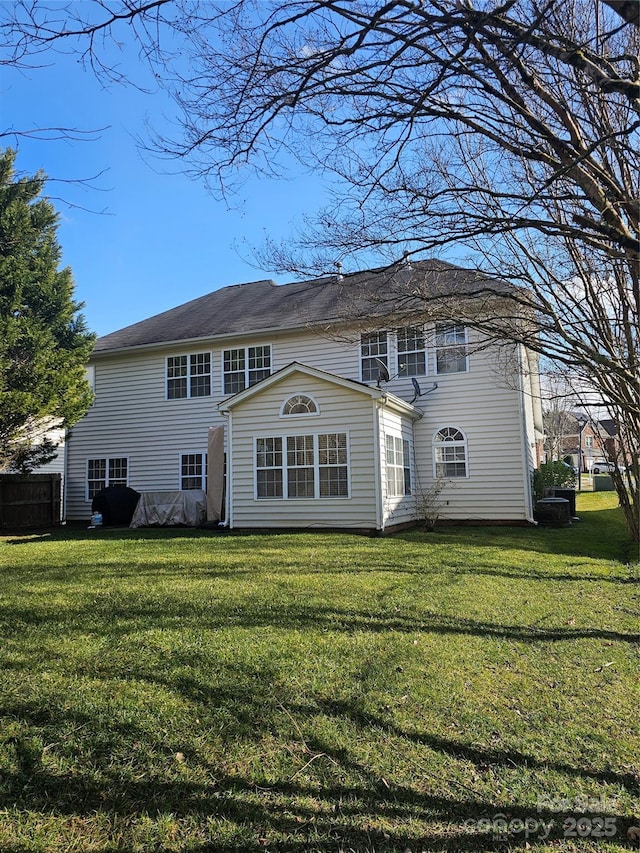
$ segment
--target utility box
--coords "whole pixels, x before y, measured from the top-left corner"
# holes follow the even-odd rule
[[[535,520],[541,525],[545,525],[559,527],[566,527],[571,525],[570,506],[569,501],[564,498],[554,497],[549,497],[537,501],[535,505],[534,514]]]
[[[569,501],[570,513],[571,518],[577,518],[576,507],[576,493],[575,489],[556,487],[554,487],[552,497],[562,498]]]
[[[614,489],[613,482],[611,476],[607,474],[599,474],[593,476],[594,486],[594,491],[613,491]]]

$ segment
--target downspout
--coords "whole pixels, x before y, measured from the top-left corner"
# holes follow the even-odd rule
[[[70,431],[65,428],[64,451],[63,473],[62,492],[62,516],[61,521],[66,524],[67,514],[68,478],[68,470],[69,460],[68,447],[70,436]]]
[[[380,410],[380,400],[375,400],[373,406],[373,426],[374,448],[374,467],[375,475],[374,479],[375,493],[376,523],[376,530],[381,531],[384,529],[384,522],[382,502],[382,486],[381,481],[382,475],[380,441],[380,426],[379,422]]]
[[[229,411],[221,413],[227,418],[227,428],[226,433],[227,441],[226,464],[226,489],[225,512],[224,526],[231,529],[233,525],[233,492],[234,494],[232,471],[233,466],[232,447],[232,413]]]
[[[528,522],[535,523],[533,511],[533,501],[531,477],[529,469],[529,462],[531,450],[529,446],[529,438],[527,430],[526,417],[526,409],[524,403],[524,397],[525,393],[524,384],[524,380],[525,360],[528,365],[523,345],[519,343],[518,348],[519,374],[518,387],[518,403],[521,432],[523,482],[525,490],[525,517]]]

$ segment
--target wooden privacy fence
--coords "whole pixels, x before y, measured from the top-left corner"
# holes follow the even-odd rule
[[[61,517],[61,474],[0,474],[0,529],[32,528],[49,526],[59,524]]]

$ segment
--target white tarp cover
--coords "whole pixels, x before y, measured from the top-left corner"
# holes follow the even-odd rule
[[[208,434],[207,475],[207,521],[220,521],[222,517],[222,511],[224,487],[224,426],[209,427]]]
[[[195,527],[203,524],[206,518],[206,493],[202,490],[182,490],[178,491],[164,491],[142,492],[130,525],[131,528],[151,526],[173,526],[182,525]]]

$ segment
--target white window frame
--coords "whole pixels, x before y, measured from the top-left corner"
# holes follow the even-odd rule
[[[284,435],[254,436],[253,458],[254,476],[254,500],[261,502],[272,500],[346,500],[351,499],[351,476],[350,435],[348,431],[341,430],[321,433],[299,433]],[[288,472],[300,468],[310,468],[313,467],[313,476],[314,492],[313,496],[290,496]],[[304,437],[313,439],[313,466],[306,464],[288,464],[288,440]],[[346,469],[346,494],[328,495],[321,495],[321,471],[329,471],[335,469]],[[258,484],[258,471],[279,471],[282,495],[277,496],[259,495]],[[343,448],[320,448],[320,439],[328,436],[344,436],[346,462],[320,462],[320,453],[329,455],[334,452],[340,453]],[[269,453],[280,453],[281,465],[268,465],[258,466],[258,443],[266,440],[280,441],[280,451],[270,449]]]
[[[400,435],[389,433],[385,435],[385,480],[387,497],[400,498],[411,496],[411,461],[409,441]]]
[[[364,333],[360,335],[359,352],[360,376],[361,381],[365,383],[376,382],[378,378],[378,374],[374,368],[376,358],[384,363],[391,375],[391,367],[392,349],[391,334],[387,331],[377,331],[379,332]],[[375,352],[364,355],[364,346],[376,348],[383,345],[382,337],[384,336],[384,340],[385,352]],[[378,340],[374,342],[364,340],[376,337]],[[367,369],[365,373],[365,362],[367,362]]]
[[[92,501],[94,495],[102,489],[114,484],[127,486],[129,485],[130,463],[128,456],[114,456],[103,456],[87,457],[85,468],[85,501],[88,502]],[[92,462],[105,462],[105,478],[89,478],[89,467]],[[113,476],[111,470],[111,463],[117,462],[126,462],[126,474],[125,478],[118,476]],[[90,483],[103,482],[104,480],[104,484],[98,488],[91,494]]]
[[[433,460],[433,473],[434,479],[451,479],[456,480],[469,478],[469,468],[468,443],[466,434],[461,428],[456,425],[450,424],[442,425],[432,436]],[[439,471],[439,466],[458,465],[464,462],[465,470],[465,474],[449,474]],[[440,451],[449,450],[453,448],[463,448],[464,452],[463,457],[450,459],[440,458]],[[460,435],[462,439],[452,439],[438,440],[438,436],[446,431],[452,431]]]
[[[314,397],[304,392],[299,392],[294,394],[290,394],[283,402],[280,409],[280,417],[285,418],[303,418],[316,417],[320,415],[320,408]],[[291,401],[300,400],[304,397],[307,400],[313,405],[314,409],[313,411],[301,412],[284,412],[287,406]]]
[[[434,343],[433,347],[434,353],[434,371],[436,375],[453,375],[468,372],[469,368],[468,347],[468,328],[461,323],[451,322],[437,322],[434,326]],[[438,370],[438,358],[441,353],[446,356],[457,351],[464,355],[464,368],[459,370]],[[454,336],[453,340],[447,340],[452,331]],[[460,329],[462,332],[462,340],[458,337]]]
[[[270,375],[273,369],[273,353],[271,344],[255,344],[248,346],[229,347],[222,350],[222,371],[221,384],[223,395],[232,396],[253,385]],[[227,353],[242,353],[244,363],[242,368],[233,371],[225,369],[226,357]],[[265,358],[265,351],[268,351],[268,367],[251,367],[251,359],[256,357],[256,350],[262,350],[261,358]],[[227,377],[243,375],[243,387],[232,390],[227,390]],[[266,375],[260,375],[257,379],[255,375],[266,373]]]
[[[286,437],[280,436],[257,436],[254,438],[253,455],[254,485],[254,499],[259,501],[272,500],[283,500],[285,493],[285,477],[284,454],[286,451]],[[280,491],[280,495],[259,495],[258,491],[258,475],[260,471],[269,471],[279,473]],[[275,457],[278,453],[281,459],[278,465],[274,460],[274,464],[258,465],[258,443],[263,442],[269,442],[270,441],[274,443],[272,448],[261,450],[262,453],[273,455]],[[279,441],[279,448],[275,445]]]
[[[307,500],[316,498],[317,480],[317,446],[316,437],[311,434],[301,434],[299,435],[287,435],[283,443],[283,493],[288,500]],[[301,482],[296,482],[296,486],[311,487],[312,494],[292,494],[292,479],[294,472],[298,472],[304,476]],[[293,455],[293,461],[289,458]]]
[[[206,491],[207,476],[207,453],[203,451],[197,451],[190,450],[179,452],[178,469],[178,478],[179,490],[186,490],[182,483],[187,479],[194,479],[199,476],[200,481],[200,485],[195,487],[191,487],[199,490]],[[196,474],[185,474],[183,469],[185,457],[192,457],[199,457],[201,471],[200,475]]]
[[[396,363],[396,373],[398,377],[407,378],[411,377],[426,376],[428,373],[428,353],[425,330],[422,324],[401,327],[396,329],[394,336]],[[424,362],[424,370],[410,370],[405,363],[403,368],[402,357],[422,355]],[[422,338],[422,346],[418,346],[412,349],[400,350],[400,338],[401,334],[406,338],[413,336]]]
[[[200,352],[179,353],[165,357],[165,396],[167,400],[195,399],[212,396],[214,390],[213,373],[213,355],[211,351],[202,351]],[[185,359],[185,371],[183,376],[169,376],[170,360]],[[186,395],[170,396],[170,380],[185,379]],[[209,391],[205,394],[193,394],[193,388],[197,386],[196,380],[202,377],[208,377],[209,383]],[[198,359],[208,356],[209,366],[208,372],[197,371],[199,364]],[[175,369],[173,364],[171,369]]]

